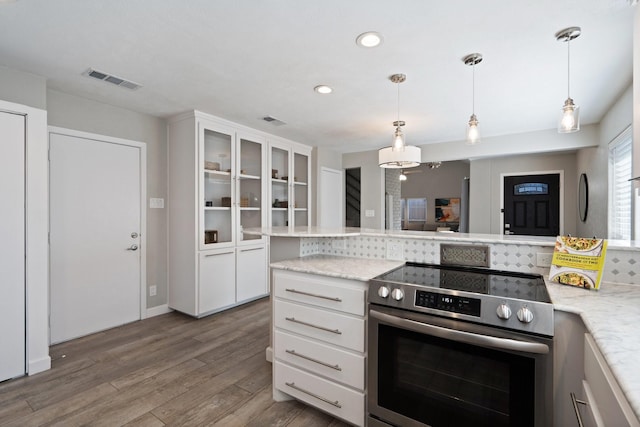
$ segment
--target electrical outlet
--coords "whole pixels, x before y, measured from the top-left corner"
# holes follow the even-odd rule
[[[386,244],[386,258],[390,260],[404,261],[403,243],[397,242],[387,241]]]
[[[346,248],[346,241],[343,239],[333,239],[332,242],[332,249],[337,250],[345,250]]]
[[[536,256],[536,265],[539,267],[550,267],[552,262],[553,254],[554,253],[537,253]]]
[[[156,285],[152,285],[150,286],[149,287],[149,296],[156,296],[157,294],[157,287]]]

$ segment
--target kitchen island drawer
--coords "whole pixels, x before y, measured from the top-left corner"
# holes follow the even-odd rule
[[[361,354],[356,354],[343,350],[312,340],[293,335],[282,331],[277,330],[274,337],[276,358],[296,366],[360,390],[364,390],[365,376],[365,357]]]
[[[305,274],[287,271],[274,270],[274,292],[276,297],[344,312],[361,316],[365,316],[366,298],[366,287],[361,283],[337,278],[313,276]]]
[[[358,318],[308,306],[293,303],[276,299],[274,311],[274,324],[276,328],[283,329],[360,352],[364,352],[365,322],[364,318]]]
[[[364,426],[365,408],[365,398],[364,394],[290,366],[276,360],[274,364],[274,387],[279,390],[299,400],[307,403],[332,415],[345,420],[358,426]]]

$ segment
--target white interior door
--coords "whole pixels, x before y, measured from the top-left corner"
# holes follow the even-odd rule
[[[344,215],[343,202],[344,198],[343,189],[343,172],[338,170],[322,167],[321,170],[320,195],[319,200],[319,218],[318,225],[322,227],[342,227],[344,223],[343,221]]]
[[[25,207],[25,119],[22,115],[0,112],[0,282],[0,381],[25,374]]]
[[[138,147],[84,137],[50,133],[50,288],[51,343],[57,343],[141,319],[140,299],[141,279],[141,151]]]

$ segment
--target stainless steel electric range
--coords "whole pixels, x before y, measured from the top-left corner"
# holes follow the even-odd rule
[[[547,426],[552,424],[553,332],[553,308],[542,276],[481,268],[407,263],[403,266],[370,280],[369,291],[368,401],[370,426],[430,426],[434,427],[472,425],[477,426]]]

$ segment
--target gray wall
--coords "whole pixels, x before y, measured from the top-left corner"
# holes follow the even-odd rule
[[[46,79],[39,76],[10,69],[5,67],[0,66],[0,99],[10,102],[21,104],[40,109],[46,110]]]
[[[600,122],[599,135],[600,144],[596,147],[579,150],[577,157],[577,180],[581,173],[586,173],[589,185],[589,205],[587,219],[584,223],[577,219],[577,236],[589,236],[608,237],[608,144],[631,124],[633,119],[633,89],[630,85],[608,111]]]
[[[49,125],[147,143],[147,198],[163,198],[167,204],[167,175],[166,171],[167,151],[166,120],[52,90],[48,90],[46,96]],[[146,232],[147,250],[147,286],[157,285],[157,296],[147,298],[147,308],[167,304],[167,281],[166,260],[167,252],[166,213],[165,209],[149,209],[147,200],[147,228]]]
[[[361,167],[361,228],[384,229],[384,169],[378,166],[378,150],[344,154],[342,158],[344,169]],[[366,210],[373,211],[374,217],[366,217]]]
[[[402,198],[427,198],[427,220],[425,229],[434,230],[437,226],[435,219],[435,198],[460,198],[461,194],[462,179],[469,176],[470,172],[470,166],[468,161],[450,161],[448,162],[443,162],[439,168],[432,169],[423,164],[416,168],[406,170],[408,179],[401,184],[401,190]]]
[[[543,154],[533,154],[499,157],[471,161],[470,174],[470,233],[479,233],[502,234],[501,225],[501,174],[509,174],[516,173],[525,175],[531,173],[537,173],[547,171],[564,171],[564,228],[560,232],[572,234],[576,234],[577,208],[577,186],[576,153],[545,153]]]

